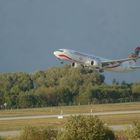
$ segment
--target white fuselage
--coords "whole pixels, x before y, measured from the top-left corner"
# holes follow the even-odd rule
[[[87,67],[91,67],[99,69],[108,70],[106,71],[122,72],[132,71],[135,70],[131,67],[135,65],[135,61],[134,60],[130,60],[125,62],[120,63],[122,64],[117,63],[119,64],[114,63],[110,64],[105,67],[102,68],[102,66],[100,64],[105,61],[110,61],[110,60],[96,56],[87,54],[85,53],[78,52],[73,50],[64,49],[60,49],[60,50],[54,52],[54,55],[59,59],[62,61],[68,61],[72,63],[74,63]],[[97,62],[98,62],[98,65],[93,65],[92,64],[93,60],[94,62],[94,64]]]

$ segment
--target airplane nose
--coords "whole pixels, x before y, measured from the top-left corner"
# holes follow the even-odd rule
[[[58,58],[58,51],[54,51],[54,55]]]
[[[55,50],[53,54],[56,56],[56,52]]]

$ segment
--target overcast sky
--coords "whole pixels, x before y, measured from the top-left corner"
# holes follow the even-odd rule
[[[140,0],[0,0],[0,72],[18,72],[16,71],[33,72],[39,70],[45,70],[51,67],[56,66],[60,66],[59,62],[56,59],[53,55],[53,51],[62,48],[74,49],[75,50],[97,55],[102,57],[114,59],[119,58],[126,58],[132,51],[136,46],[140,46]],[[108,82],[112,81],[113,77],[120,81],[124,80],[128,82],[136,82],[140,81],[140,69],[139,71],[120,74],[105,72],[106,80]]]

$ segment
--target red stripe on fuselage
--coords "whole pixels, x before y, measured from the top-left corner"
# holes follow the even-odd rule
[[[59,57],[63,59],[69,60],[73,60],[71,58],[63,54],[60,54]]]
[[[108,68],[115,68],[120,66],[120,64],[117,65],[105,67]]]

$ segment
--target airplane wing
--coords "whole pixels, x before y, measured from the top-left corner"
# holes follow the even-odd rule
[[[136,57],[138,58],[132,58],[120,59],[112,60],[102,61],[102,66],[105,67],[105,66],[118,64],[118,65],[124,62],[126,62],[132,60],[136,60],[140,58],[140,57]]]
[[[132,69],[140,69],[140,66],[131,66]]]

